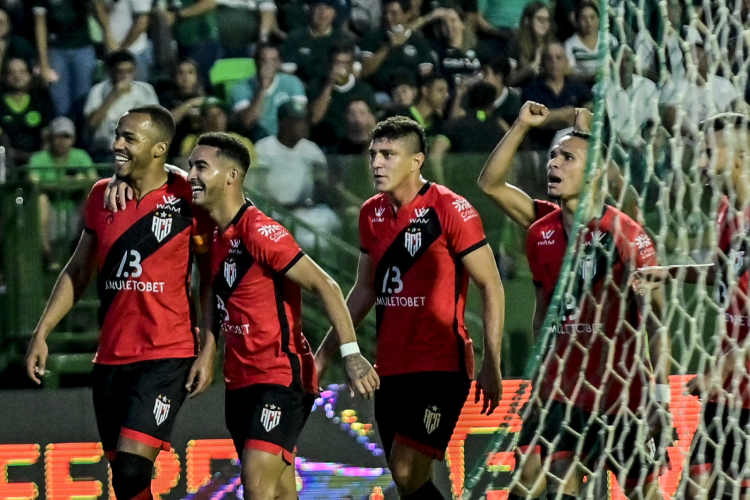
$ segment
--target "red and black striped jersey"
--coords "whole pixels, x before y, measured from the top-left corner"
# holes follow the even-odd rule
[[[123,364],[156,359],[193,357],[197,351],[197,331],[190,289],[192,265],[194,252],[208,252],[214,225],[206,212],[191,205],[192,191],[183,175],[170,173],[166,183],[137,200],[127,201],[126,209],[113,213],[102,206],[108,179],[97,182],[90,193],[85,206],[84,219],[85,231],[96,239],[101,333],[95,362],[102,364]]]
[[[750,313],[748,309],[748,294],[750,274],[750,210],[738,211],[732,208],[729,198],[725,196],[721,200],[717,214],[717,224],[719,232],[718,246],[720,251],[717,264],[717,275],[715,292],[717,303],[725,312],[725,329],[721,341],[722,354],[730,351],[743,352],[750,327]],[[742,408],[750,408],[750,358],[745,358],[744,371],[730,370],[722,386],[727,395],[733,395],[733,400],[742,404]],[[711,400],[718,403],[720,398],[726,402],[725,395],[714,394]]]
[[[212,272],[216,302],[216,326],[224,331],[226,338],[224,374],[227,389],[235,389],[255,384],[278,384],[286,386],[296,385],[310,393],[317,393],[317,377],[312,350],[302,332],[301,321],[301,291],[299,286],[285,277],[286,272],[294,266],[304,254],[291,235],[285,228],[264,214],[248,201],[238,213],[224,233],[215,232],[212,251]]]
[[[570,400],[588,411],[607,411],[624,404],[635,411],[646,395],[651,372],[646,351],[648,342],[637,342],[635,331],[639,328],[640,314],[636,300],[630,288],[630,275],[638,268],[657,265],[656,253],[652,241],[641,227],[629,217],[613,207],[605,206],[601,217],[594,219],[578,236],[576,258],[571,273],[572,278],[561,300],[552,326],[553,344],[546,354],[541,390],[542,397]],[[569,239],[564,228],[562,209],[557,209],[531,225],[527,237],[527,256],[535,283],[551,301],[566,254]],[[597,392],[603,393],[600,402]]]
[[[472,342],[464,321],[466,298],[469,277],[461,262],[464,256],[487,244],[479,214],[465,199],[442,186],[427,182],[412,201],[395,212],[387,196],[380,193],[365,202],[360,212],[359,229],[362,252],[370,255],[375,268],[376,317],[378,338],[376,367],[380,376],[419,372],[436,371],[465,372],[473,378],[474,362]]]

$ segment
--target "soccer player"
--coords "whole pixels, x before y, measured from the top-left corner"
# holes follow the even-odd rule
[[[472,279],[480,291],[483,306],[484,358],[477,379],[476,402],[483,395],[483,413],[491,414],[498,405],[502,395],[500,356],[504,314],[504,293],[493,255],[487,243],[478,213],[465,199],[444,187],[425,180],[420,174],[425,158],[425,133],[416,122],[404,117],[393,117],[379,123],[373,131],[370,147],[370,167],[378,194],[364,203],[360,213],[359,227],[361,247],[356,282],[346,301],[355,326],[361,323],[372,307],[376,306],[377,328],[377,368],[382,385],[375,395],[375,416],[388,463],[401,498],[412,500],[441,499],[442,495],[431,480],[431,465],[436,458],[441,461],[469,391],[474,371],[473,345],[464,322],[464,316],[468,279]],[[335,351],[337,339],[329,334],[316,354],[316,363],[321,373]]]
[[[510,218],[529,231],[527,239],[527,255],[536,285],[536,306],[533,328],[537,339],[558,279],[568,239],[575,236],[587,253],[584,261],[577,262],[580,278],[575,289],[568,291],[556,334],[548,351],[539,388],[539,399],[545,403],[562,392],[562,400],[574,400],[577,406],[570,423],[578,432],[595,438],[599,428],[590,425],[592,413],[618,415],[624,405],[637,414],[642,414],[643,380],[631,380],[629,401],[619,402],[612,398],[625,390],[611,374],[603,374],[607,368],[601,357],[606,353],[604,336],[614,340],[616,356],[626,356],[625,365],[633,369],[635,351],[632,346],[625,348],[632,339],[626,329],[616,325],[621,303],[619,293],[629,296],[622,303],[628,312],[626,316],[630,329],[637,329],[640,318],[633,306],[638,302],[627,290],[628,271],[655,262],[655,253],[649,237],[626,215],[610,207],[595,203],[589,226],[580,236],[570,234],[582,187],[588,152],[588,134],[577,132],[564,136],[552,149],[548,166],[548,194],[561,202],[561,206],[535,199],[506,181],[514,156],[526,133],[533,127],[543,123],[548,114],[547,107],[528,101],[522,108],[519,117],[487,161],[478,181],[480,188],[498,204]],[[559,431],[564,412],[558,403],[552,403],[546,420],[540,423],[540,408],[532,407],[519,438],[516,454],[521,467],[509,498],[537,498],[547,486],[542,469],[542,452],[551,458],[552,473],[558,478],[568,477],[563,483],[549,485],[550,490],[574,497],[580,493],[580,474],[568,474],[578,440],[566,433],[552,447],[541,444],[552,442]],[[639,486],[644,486],[646,498],[658,495],[656,475],[644,473],[652,467],[652,460],[640,452],[651,439],[650,435],[637,435],[638,422],[629,421],[632,431],[623,437],[624,420],[616,424],[626,454],[613,458],[609,464],[619,474],[627,461],[625,488],[629,495],[638,495]],[[659,364],[658,397],[668,404],[668,372]],[[584,380],[598,388],[606,388],[604,400],[599,402],[586,387],[578,389],[574,386]],[[663,339],[658,338],[650,343],[651,357],[662,361]],[[610,318],[587,317],[597,302],[610,313]],[[585,129],[591,113],[578,109],[577,126]],[[611,280],[602,274],[606,267],[614,269]],[[585,357],[575,346],[585,346],[589,353]],[[597,255],[608,256],[609,261],[597,263]],[[626,380],[633,378],[626,373],[617,373]],[[595,440],[584,445],[585,450],[596,444]],[[653,330],[656,325],[649,321],[649,328]],[[637,458],[632,462],[628,462],[631,455]]]
[[[84,292],[94,272],[98,272],[101,333],[94,368],[93,400],[100,437],[112,470],[112,483],[118,500],[150,499],[153,464],[161,449],[169,450],[171,433],[177,415],[187,395],[194,396],[204,391],[213,379],[214,338],[206,337],[200,355],[190,291],[191,269],[195,255],[201,271],[202,300],[209,297],[208,239],[214,226],[206,213],[191,207],[192,192],[185,176],[165,168],[165,158],[176,129],[171,114],[162,106],[152,105],[131,109],[119,119],[112,147],[115,157],[115,176],[133,187],[135,200],[127,202],[128,210],[113,213],[104,208],[103,200],[108,181],[102,180],[94,185],[85,205],[84,230],[77,247],[59,278],[31,340],[26,361],[28,376],[38,384],[44,372],[48,352],[46,338]]]
[[[691,382],[691,389],[706,397],[699,424],[692,441],[689,469],[682,486],[686,499],[746,498],[750,489],[750,478],[747,474],[747,455],[750,451],[750,388],[747,383],[750,366],[747,345],[750,316],[748,301],[750,274],[748,240],[750,233],[750,191],[748,181],[747,155],[750,150],[750,133],[747,115],[727,113],[714,116],[701,125],[705,135],[706,147],[697,164],[711,181],[710,185],[722,195],[717,212],[718,247],[713,258],[715,265],[706,271],[705,282],[714,285],[719,307],[725,312],[725,322],[717,322],[716,352],[706,371]],[[688,268],[684,281],[698,282],[700,278],[695,268]]]
[[[318,390],[315,362],[311,349],[301,330],[301,288],[315,292],[327,313],[340,344],[349,383],[361,395],[371,398],[379,383],[378,376],[370,364],[359,352],[352,323],[341,291],[337,284],[303,252],[286,229],[257,209],[243,194],[243,181],[250,164],[250,152],[235,138],[225,133],[210,133],[201,136],[189,159],[190,172],[188,178],[193,191],[193,204],[207,210],[218,226],[212,245],[212,272],[216,304],[214,333],[223,331],[226,337],[224,373],[226,385],[226,422],[242,464],[242,481],[246,500],[296,499],[294,468],[295,447]]]

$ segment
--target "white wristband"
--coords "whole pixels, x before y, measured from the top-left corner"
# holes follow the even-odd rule
[[[655,397],[654,395],[656,401],[662,403],[671,403],[671,389],[670,385],[666,384],[656,384],[655,389]]]
[[[340,345],[340,350],[342,358],[348,356],[352,354],[360,353],[359,347],[356,341],[355,342],[351,342],[344,344]]]

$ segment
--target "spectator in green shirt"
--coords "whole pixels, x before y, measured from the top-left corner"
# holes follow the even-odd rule
[[[178,45],[180,59],[191,59],[197,62],[200,72],[201,81],[206,86],[210,69],[220,56],[221,50],[215,0],[182,0],[175,3],[173,9],[163,12],[168,23],[173,25],[174,37]]]
[[[93,167],[94,163],[88,153],[84,150],[72,147],[75,141],[75,125],[68,117],[59,117],[51,121],[49,128],[48,148],[31,155],[29,162],[29,177],[36,182],[53,182],[58,181],[69,175],[80,177],[98,178],[95,168],[85,169],[77,169],[73,167]]]

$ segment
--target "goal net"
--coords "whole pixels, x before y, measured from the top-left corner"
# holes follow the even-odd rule
[[[706,498],[739,498],[750,481],[750,450],[741,446],[750,439],[746,407],[746,349],[742,338],[748,321],[742,284],[747,263],[744,248],[746,216],[737,191],[732,189],[732,172],[704,176],[735,160],[711,153],[717,151],[717,132],[703,127],[701,122],[721,112],[747,113],[745,104],[750,46],[750,8],[741,0],[604,0],[600,1],[599,72],[585,183],[557,284],[524,381],[514,393],[505,396],[526,427],[500,426],[478,464],[466,464],[463,499],[504,498],[511,492],[521,498],[559,498],[566,492],[576,498],[687,498],[688,491]],[[656,290],[632,287],[632,272],[643,266],[675,266]],[[620,222],[606,222],[607,205],[629,214],[645,232],[630,231]],[[701,417],[712,401],[724,416],[724,424],[708,428]],[[516,451],[506,468],[495,466],[498,455]],[[702,386],[691,382],[698,373],[707,373]],[[690,450],[694,439],[701,442],[700,450]],[[719,383],[715,392],[706,392],[713,382]],[[739,153],[734,142],[727,155]],[[669,413],[660,411],[669,398]],[[741,177],[750,186],[750,173]],[[720,380],[722,372],[733,381]]]

